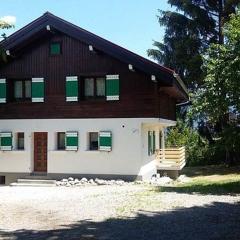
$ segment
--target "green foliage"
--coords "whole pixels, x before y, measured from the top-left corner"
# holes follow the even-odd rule
[[[203,63],[201,54],[205,52],[210,43],[215,43],[224,41],[223,40],[221,25],[228,19],[230,14],[235,12],[235,9],[240,0],[213,0],[168,0],[168,3],[176,9],[175,11],[159,11],[159,15],[158,17],[160,25],[166,28],[163,42],[154,41],[154,48],[148,50],[148,55],[158,62],[175,70],[186,82],[189,88],[195,89],[202,84],[202,81],[205,75],[204,69],[201,68]]]
[[[238,115],[240,114],[240,83],[239,85],[240,74],[240,11],[235,15],[231,15],[230,20],[224,27],[224,32],[226,39],[225,44],[212,44],[204,57],[204,65],[207,74],[202,87],[195,93],[193,104],[193,111],[199,119],[204,119],[208,124],[213,126],[220,125],[220,131],[215,132],[216,144],[217,147],[225,149],[226,159],[230,158],[240,160],[240,128],[237,122],[231,122],[227,120],[230,113]]]
[[[13,27],[13,25],[8,23],[1,20],[0,21],[0,29],[8,29]]]
[[[207,162],[205,157],[208,150],[208,142],[203,138],[199,135],[198,131],[195,130],[190,127],[187,126],[183,121],[179,120],[178,120],[177,124],[175,127],[169,128],[168,133],[167,131],[166,145],[167,147],[176,146],[185,146],[186,148],[186,155],[187,165],[190,166],[203,165]]]
[[[14,25],[1,20],[0,21],[0,29],[8,29],[14,27]],[[7,60],[7,58],[5,50],[0,46],[0,63],[1,65],[1,61],[6,62]],[[2,38],[6,38],[6,34],[4,33],[2,33],[1,36]]]

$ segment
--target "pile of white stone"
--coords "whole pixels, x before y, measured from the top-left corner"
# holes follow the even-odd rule
[[[174,180],[167,176],[160,176],[160,174],[155,174],[157,175],[153,175],[150,181],[150,184],[160,186],[164,186],[171,185],[175,183],[186,183],[191,181],[192,180],[185,175],[181,175],[175,180]]]
[[[136,184],[149,184],[159,186],[163,186],[172,185],[176,183],[186,183],[192,180],[184,175],[179,176],[176,180],[174,180],[167,176],[160,176],[160,174],[156,174],[154,175],[153,175],[150,181],[142,181],[128,182],[118,179],[120,180],[107,180],[96,178],[97,179],[92,179],[82,178],[80,179],[71,177],[67,178],[61,180],[56,182],[56,186],[63,186],[67,187],[80,186],[88,186],[107,185],[119,185],[117,186]]]
[[[167,176],[162,176],[161,178],[160,174],[155,174],[157,175],[153,175],[150,181],[150,184],[155,185],[163,186],[172,184],[174,180]]]
[[[79,179],[77,178],[70,177],[67,179],[63,179],[59,181],[56,182],[56,186],[63,186],[67,187],[78,186],[83,186],[90,185],[94,186],[101,185],[117,185],[121,186],[126,184],[128,183],[124,181],[119,179],[120,180],[106,180],[95,178],[97,179],[89,179],[89,180],[86,178]]]

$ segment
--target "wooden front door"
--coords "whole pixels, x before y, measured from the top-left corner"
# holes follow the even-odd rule
[[[47,135],[48,137],[47,132],[35,132],[34,135],[34,171],[37,172],[47,172]]]

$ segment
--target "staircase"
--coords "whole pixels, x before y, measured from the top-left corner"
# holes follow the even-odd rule
[[[27,178],[17,179],[17,181],[15,182],[10,184],[10,186],[19,187],[23,186],[24,187],[52,187],[56,186],[56,180],[44,179],[37,177],[39,178],[33,177],[35,176],[31,176]]]

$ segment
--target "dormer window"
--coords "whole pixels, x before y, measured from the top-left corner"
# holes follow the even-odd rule
[[[61,43],[59,42],[51,42],[50,47],[50,54],[53,55],[57,55],[61,54]]]

